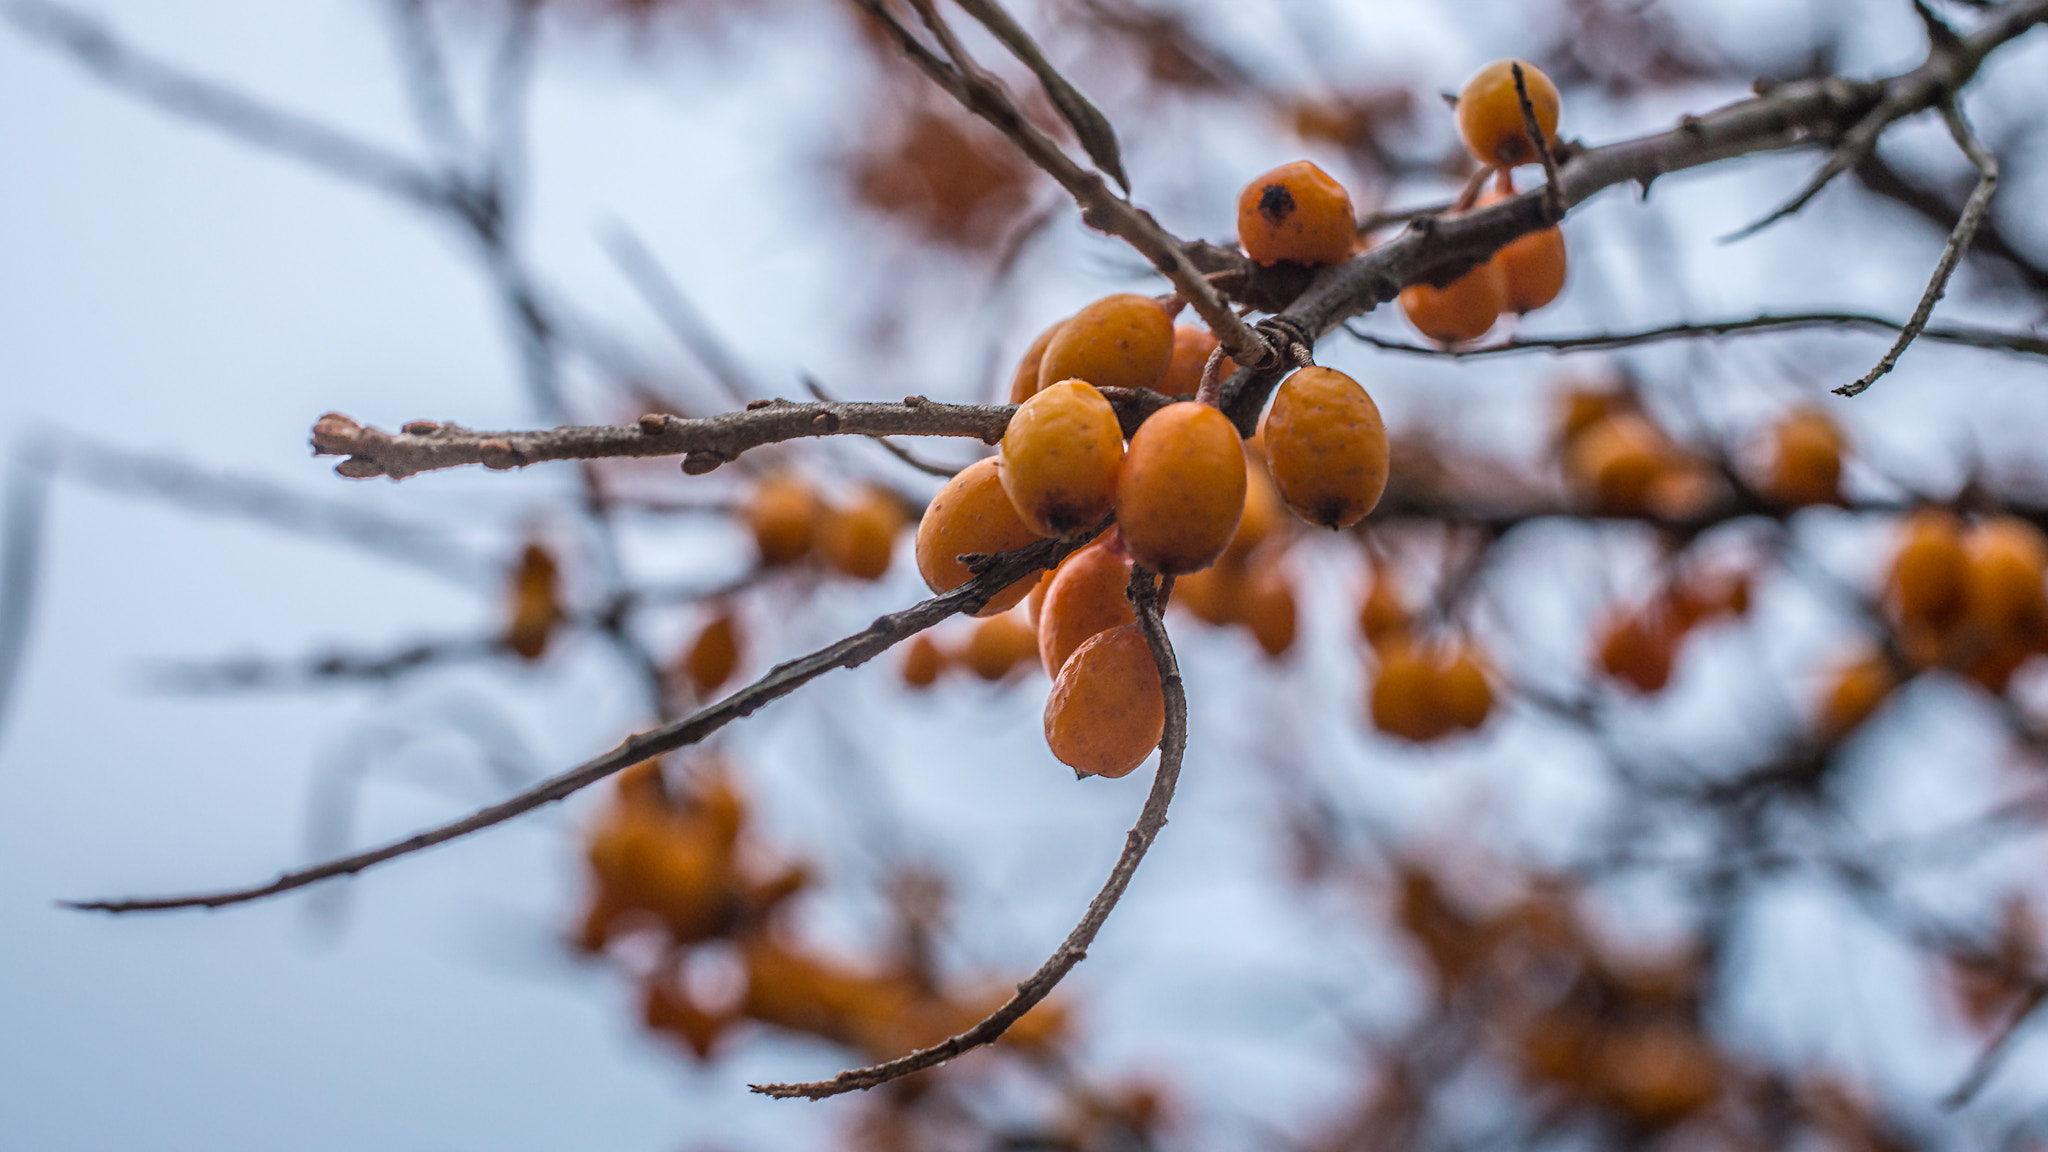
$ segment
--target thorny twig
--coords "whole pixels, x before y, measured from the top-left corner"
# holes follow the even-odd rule
[[[1166,708],[1159,763],[1148,797],[1108,878],[1068,937],[1006,1003],[974,1026],[940,1043],[881,1064],[849,1070],[826,1081],[751,1085],[752,1091],[773,1097],[818,1099],[868,1089],[951,1060],[966,1052],[993,1042],[1042,999],[1085,957],[1092,941],[1117,904],[1160,830],[1165,826],[1187,743],[1186,699],[1175,655],[1160,616],[1160,590],[1150,572],[1134,567],[1130,595],[1160,676]]]
[[[1384,338],[1347,323],[1345,331],[1360,341],[1382,350],[1451,359],[1497,356],[1539,352],[1562,353],[1623,348],[1674,340],[1722,337],[1735,334],[1817,328],[1868,328],[1894,332],[1904,331],[1905,325],[1873,314],[1846,312],[1816,312],[1773,315],[1765,314],[1735,320],[1674,323],[1632,332],[1607,332],[1554,337],[1518,337],[1492,344],[1440,348]],[[1974,348],[2048,357],[2048,337],[1967,326],[1929,326],[1920,331],[1920,338]]]
[[[1892,346],[1872,369],[1858,380],[1835,389],[1837,395],[1853,397],[1868,389],[1877,379],[1891,371],[1909,344],[1923,331],[1934,307],[1944,294],[1958,261],[1969,246],[1988,209],[1998,183],[1998,163],[1976,139],[1954,98],[1941,103],[1941,113],[1952,137],[1976,168],[1980,176],[1944,247],[1932,277],[1919,303]]]

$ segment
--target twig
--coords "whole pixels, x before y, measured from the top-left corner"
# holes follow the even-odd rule
[[[1128,194],[1132,188],[1122,166],[1119,145],[1110,121],[1053,66],[1029,35],[996,0],[955,0],[958,4],[1000,40],[1039,80],[1053,104],[1072,129],[1092,161]]]
[[[428,143],[452,161],[467,155],[470,146],[453,98],[447,70],[424,0],[386,0],[385,7],[390,21],[393,45],[400,59],[402,74],[416,121]]]
[[[781,664],[750,685],[684,719],[632,736],[612,751],[470,815],[377,848],[281,875],[267,884],[210,893],[164,897],[66,902],[63,906],[80,910],[123,913],[203,907],[216,908],[261,899],[343,876],[471,834],[562,799],[633,764],[702,741],[735,719],[740,719],[833,669],[856,667],[899,642],[958,613],[978,610],[997,592],[1034,571],[1050,566],[1086,542],[1047,540],[992,558],[980,575],[952,591],[876,619],[867,629],[795,660]]]
[[[1953,139],[1977,169],[1979,178],[1945,245],[1925,292],[1894,344],[1868,373],[1858,380],[1833,390],[1839,395],[1853,397],[1868,389],[1875,381],[1892,370],[1901,355],[1924,328],[1936,303],[1942,298],[1958,261],[1968,248],[1987,211],[1998,184],[1998,163],[1975,138],[1957,102],[1952,99],[1942,102],[1941,113]]]
[[[1542,190],[1545,216],[1553,223],[1563,218],[1565,210],[1558,184],[1557,164],[1552,150],[1542,130],[1529,94],[1524,70],[1519,62],[1512,62],[1510,68],[1526,136],[1540,160],[1546,181]]]
[[[825,1081],[749,1085],[752,1091],[773,1097],[818,1099],[868,1089],[951,1060],[966,1052],[993,1042],[1042,999],[1084,958],[1092,941],[1118,903],[1156,836],[1164,828],[1186,748],[1186,700],[1174,652],[1160,617],[1159,594],[1151,573],[1136,567],[1130,587],[1137,618],[1151,648],[1164,693],[1166,712],[1159,763],[1148,797],[1109,876],[1084,915],[1060,946],[1007,1002],[976,1025],[940,1043],[880,1064],[849,1070]]]
[[[23,440],[8,465],[3,521],[0,525],[0,731],[4,731],[4,724],[25,657],[38,579],[50,474],[53,468],[46,446]]]
[[[1454,359],[1546,352],[1555,353],[1623,348],[1679,339],[1714,338],[1736,334],[1812,328],[1870,328],[1893,332],[1903,331],[1905,325],[1876,315],[1846,312],[1818,312],[1775,315],[1765,314],[1736,320],[1675,323],[1633,332],[1597,333],[1557,337],[1519,337],[1498,343],[1471,347],[1439,348],[1384,338],[1347,323],[1345,331],[1360,341],[1382,350]],[[1975,327],[1933,326],[1922,329],[1921,338],[1945,343],[2025,355],[2048,356],[2048,338]]]
[[[603,248],[679,344],[701,363],[733,404],[745,405],[762,394],[701,313],[638,235],[623,223],[614,223],[602,239]]]
[[[910,450],[883,436],[875,435],[867,438],[910,467],[926,474],[949,479],[957,475],[960,469],[924,460]],[[828,393],[820,382],[807,374],[802,377],[806,388],[816,399],[825,402],[835,402],[835,398]]]
[[[2036,982],[1978,1056],[1965,1076],[1939,1102],[1944,1111],[1954,1111],[1966,1105],[1982,1091],[2001,1064],[2023,1026],[2030,1021],[2048,1000],[2048,983]]]
[[[367,655],[333,651],[296,661],[279,661],[256,657],[236,658],[207,663],[185,662],[162,664],[148,673],[147,680],[164,691],[198,693],[308,687],[334,682],[372,682],[389,681],[430,666],[492,657],[506,651],[503,641],[494,637],[418,642],[387,654]]]
[[[1952,229],[1960,210],[1948,204],[1943,196],[1912,182],[1878,152],[1874,152],[1853,170],[1867,190],[1902,205],[1940,228],[1944,235]],[[1972,254],[1990,257],[2005,264],[2029,287],[2037,292],[2048,293],[2048,269],[2017,250],[1999,229],[1996,219],[1988,215],[1979,228],[1971,249]]]

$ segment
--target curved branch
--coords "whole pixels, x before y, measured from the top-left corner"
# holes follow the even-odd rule
[[[1561,353],[1624,348],[1680,339],[1713,338],[1742,333],[1815,328],[1870,328],[1898,334],[1906,325],[1874,314],[1847,312],[1813,312],[1785,314],[1763,314],[1736,320],[1680,322],[1632,332],[1592,333],[1560,337],[1514,338],[1496,344],[1444,348],[1392,340],[1346,325],[1346,331],[1357,340],[1382,350],[1449,359],[1501,356],[1537,352]],[[1919,332],[1919,338],[1976,348],[2037,356],[2048,356],[2048,337],[1969,326],[1930,326]]]
[[[970,1050],[992,1043],[1043,999],[1084,958],[1092,941],[1116,906],[1156,836],[1165,824],[1186,748],[1186,701],[1177,661],[1160,616],[1160,591],[1151,574],[1135,568],[1131,588],[1137,618],[1150,646],[1161,678],[1166,708],[1160,760],[1148,797],[1110,874],[1079,922],[1058,948],[1006,1003],[974,1026],[935,1045],[880,1064],[849,1070],[825,1081],[750,1085],[751,1091],[773,1097],[819,1099],[870,1088],[947,1062]]]
[[[211,893],[163,897],[64,902],[71,909],[116,913],[219,907],[257,900],[346,875],[480,831],[556,801],[640,761],[700,742],[727,724],[748,715],[831,670],[858,666],[899,642],[957,613],[978,611],[997,592],[1034,571],[1051,565],[1084,544],[1086,539],[1071,541],[1047,540],[989,559],[976,578],[950,592],[876,619],[866,630],[775,668],[750,685],[684,719],[631,737],[612,751],[470,815],[377,848],[285,874],[266,884]]]

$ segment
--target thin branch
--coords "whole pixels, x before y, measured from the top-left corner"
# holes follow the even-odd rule
[[[746,405],[762,393],[705,318],[636,232],[622,223],[615,223],[606,232],[601,243],[612,260],[680,346],[698,360],[733,404]]]
[[[1904,324],[1871,314],[1847,312],[1815,312],[1774,315],[1766,314],[1734,320],[1675,323],[1633,332],[1598,333],[1542,338],[1520,337],[1493,344],[1471,347],[1439,348],[1384,338],[1347,323],[1346,330],[1354,338],[1382,350],[1452,359],[1511,355],[1538,352],[1560,353],[1624,348],[1681,339],[1715,338],[1736,334],[1817,328],[1868,328],[1897,333],[1904,330]],[[1920,331],[1921,339],[2023,355],[2048,356],[2048,338],[1984,328],[1956,326],[1931,326]]]
[[[1545,180],[1542,190],[1545,216],[1554,223],[1564,217],[1565,209],[1558,183],[1558,172],[1554,153],[1543,132],[1527,88],[1526,78],[1521,63],[1515,62],[1509,65],[1526,136],[1541,162]]]
[[[50,474],[54,467],[45,444],[23,440],[8,465],[3,521],[0,525],[0,731],[4,731],[4,723],[25,660],[40,565]]]
[[[1964,1107],[1980,1093],[2000,1066],[2018,1034],[2048,1001],[2048,983],[2036,982],[2016,1006],[2012,1013],[1973,1063],[1968,1072],[1939,1103],[1944,1111],[1953,1111]]]
[[[886,437],[875,435],[867,438],[907,465],[926,474],[949,479],[957,475],[960,469],[927,461]],[[802,378],[807,390],[818,400],[824,402],[835,402],[835,398],[827,392],[822,383],[806,373]]]
[[[998,592],[1033,572],[1051,566],[1086,542],[1047,540],[988,559],[978,576],[952,591],[876,619],[866,630],[776,667],[750,685],[684,719],[632,736],[612,751],[470,815],[377,848],[282,875],[265,885],[209,893],[163,897],[66,902],[62,906],[80,910],[120,913],[234,905],[272,896],[363,870],[477,832],[559,800],[640,761],[701,742],[727,724],[748,715],[834,669],[856,667],[899,642],[958,613],[976,611]]]
[[[29,38],[59,52],[115,88],[125,91],[164,111],[208,125],[257,147],[288,155],[345,178],[378,187],[401,198],[431,208],[445,207],[449,193],[445,185],[403,156],[304,117],[276,109],[211,80],[196,77],[130,47],[103,22],[52,0],[4,0],[0,15]]]
[[[849,1070],[825,1081],[750,1085],[751,1091],[778,1098],[821,1099],[876,1086],[947,1062],[968,1051],[992,1043],[1028,1011],[1043,1000],[1074,966],[1084,959],[1097,933],[1115,908],[1155,838],[1164,827],[1185,752],[1187,737],[1186,699],[1175,656],[1160,616],[1160,592],[1152,574],[1136,567],[1130,588],[1137,618],[1151,648],[1164,692],[1166,711],[1159,764],[1148,797],[1109,876],[1079,922],[1059,947],[1007,1002],[976,1025],[940,1043],[880,1064]]]
[[[415,119],[429,145],[439,150],[452,163],[468,155],[470,146],[454,101],[446,65],[425,0],[385,0],[395,49]]]
[[[1911,181],[1879,152],[1873,152],[1853,172],[1868,191],[1897,203],[1937,226],[1945,235],[1952,229],[1961,210],[1948,204],[1943,196]],[[2006,265],[2029,287],[2037,292],[2048,293],[2048,269],[2017,250],[1999,229],[1995,218],[1988,215],[1976,234],[1971,250],[1973,254],[1990,257]]]
[[[1936,303],[1942,298],[1955,268],[1985,216],[1999,181],[1997,162],[1977,140],[1954,99],[1942,102],[1941,113],[1953,139],[1978,170],[1979,178],[1941,254],[1932,277],[1912,315],[1895,342],[1875,366],[1859,380],[1835,389],[1836,394],[1851,397],[1859,395],[1894,367],[1901,355],[1925,326]]]
[[[955,0],[960,6],[978,21],[1032,71],[1093,162],[1128,194],[1132,187],[1123,169],[1118,142],[1110,121],[1053,66],[1030,36],[996,0]]]
[[[315,687],[338,682],[388,682],[428,667],[493,657],[508,652],[501,638],[420,641],[390,653],[370,655],[336,651],[292,661],[247,657],[208,662],[181,662],[161,664],[147,673],[147,681],[161,690],[183,693],[206,693]]]

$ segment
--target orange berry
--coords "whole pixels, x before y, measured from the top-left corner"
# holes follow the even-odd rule
[[[1027,620],[1035,629],[1038,625],[1041,609],[1046,592],[1058,570],[1057,566],[1043,571],[1025,599],[1026,615]],[[1062,559],[1061,566],[1066,561]]]
[[[1139,627],[1133,623],[1100,633],[1078,647],[1059,671],[1045,709],[1044,724],[1048,747],[1060,761],[1075,769],[1078,777],[1097,775],[1114,778],[1126,775],[1142,764],[1162,738],[1165,714],[1163,692],[1152,653]]]
[[[1284,528],[1282,503],[1261,453],[1254,449],[1245,451],[1247,485],[1245,507],[1237,529],[1218,563],[1240,563],[1265,541]]]
[[[1567,252],[1560,226],[1553,227],[1519,237],[1499,250],[1492,259],[1502,274],[1506,310],[1525,315],[1550,303],[1562,292],[1567,276]]]
[[[541,544],[529,543],[523,550],[519,566],[514,575],[511,590],[512,612],[503,643],[522,658],[529,661],[536,660],[543,654],[552,631],[562,616],[559,593],[559,569],[551,554]]]
[[[784,473],[763,479],[755,488],[747,504],[745,515],[756,542],[762,564],[773,567],[792,563],[809,552],[825,509],[813,487],[798,476]]]
[[[1038,335],[1027,349],[1014,372],[1008,395],[1009,403],[1020,404],[1037,392],[1040,386],[1040,370],[1045,351],[1067,321],[1063,319],[1050,326]]]
[[[1249,258],[1264,266],[1290,260],[1308,264],[1339,263],[1349,258],[1357,243],[1357,223],[1349,196],[1340,184],[1312,162],[1298,161],[1275,169],[1248,183],[1238,199],[1238,228],[1240,241]]]
[[[740,662],[740,639],[735,619],[731,611],[721,611],[701,631],[684,654],[681,670],[698,698],[705,699],[730,679]]]
[[[944,485],[927,508],[916,531],[915,554],[919,570],[932,592],[945,593],[967,582],[974,575],[957,557],[971,553],[992,554],[1016,550],[1041,538],[1025,526],[1001,484],[997,459],[989,456],[967,467]],[[1023,577],[996,594],[977,616],[994,616],[1021,601],[1040,577],[1035,573]]]
[[[1506,306],[1505,283],[1499,266],[1490,260],[1473,267],[1443,288],[1423,281],[1410,284],[1399,293],[1398,302],[1402,313],[1417,330],[1427,337],[1447,345],[1476,340],[1487,333]]]
[[[1197,391],[1208,358],[1218,345],[1217,339],[1204,325],[1185,324],[1175,326],[1173,351],[1165,376],[1155,389],[1168,396],[1193,396]],[[1227,355],[1219,365],[1219,379],[1227,379],[1237,366]]]
[[[1873,714],[1897,685],[1897,677],[1888,659],[1881,653],[1872,651],[1836,668],[1818,711],[1818,726],[1823,735],[1830,739],[1839,738],[1860,725]]]
[[[1151,298],[1134,294],[1111,295],[1086,306],[1061,326],[1042,354],[1038,379],[1039,389],[1067,379],[1079,379],[1097,387],[1156,388],[1165,375],[1172,358],[1174,344],[1173,323],[1163,308]]]
[[[1628,407],[1628,398],[1622,393],[1613,389],[1575,386],[1563,389],[1558,396],[1557,409],[1556,442],[1561,446],[1567,446],[1582,433],[1605,418]]]
[[[2048,574],[2048,542],[2032,524],[2012,516],[2000,516],[1975,525],[1964,540],[1968,561],[1965,582],[1965,597],[1969,621],[1986,631],[1994,642],[2006,640],[2031,646],[2048,634],[2048,590],[2044,590],[2044,574]]]
[[[1492,693],[1482,665],[1473,646],[1464,642],[1456,648],[1449,660],[1437,668],[1435,691],[1439,704],[1450,723],[1464,729],[1475,730],[1483,725],[1492,708]]]
[[[1062,563],[1048,586],[1038,619],[1037,650],[1048,675],[1056,675],[1073,651],[1090,638],[1110,628],[1135,622],[1135,612],[1126,594],[1132,569],[1130,559],[1110,534],[1080,550]]]
[[[1637,613],[1625,613],[1612,616],[1603,630],[1599,648],[1599,662],[1609,676],[1646,695],[1660,692],[1669,682],[1679,637],[1661,618],[1653,619]]]
[[[1545,74],[1527,61],[1505,60],[1486,66],[1465,83],[1457,98],[1456,115],[1460,136],[1468,150],[1483,165],[1504,167],[1535,162],[1540,158],[1528,135],[1512,73],[1513,65],[1520,64],[1529,100],[1545,143],[1554,142],[1561,101],[1556,87]]]
[[[1029,662],[1037,654],[1037,634],[1016,612],[1005,612],[983,620],[976,626],[962,655],[962,662],[983,680],[996,681],[1003,679],[1015,669]]]
[[[1914,513],[1902,523],[1900,545],[1894,558],[1889,579],[1892,602],[1903,621],[1940,628],[1953,623],[1963,614],[1968,563],[1960,522],[1946,510],[1929,508]]]
[[[1785,414],[1771,430],[1771,457],[1762,488],[1765,495],[1778,504],[1794,506],[1836,502],[1839,498],[1839,482],[1844,444],[1841,432],[1827,415],[1815,409],[1801,409]]]
[[[1172,604],[1186,609],[1203,622],[1216,627],[1223,627],[1243,621],[1246,617],[1248,596],[1247,577],[1243,562],[1226,557],[1210,567],[1178,577],[1173,588]]]
[[[1386,428],[1376,405],[1364,389],[1348,375],[1328,368],[1306,367],[1292,374],[1280,385],[1264,424],[1264,441],[1271,478],[1287,505],[1299,518],[1334,530],[1352,525],[1364,517],[1378,502],[1388,479],[1389,449]]]
[[[933,685],[943,671],[947,661],[944,654],[928,634],[921,633],[909,640],[901,668],[904,683],[915,688],[925,688]]]
[[[1572,441],[1565,460],[1567,477],[1586,494],[1596,510],[1614,514],[1629,514],[1643,511],[1655,482],[1666,472],[1670,452],[1664,435],[1638,412],[1619,411],[1600,419]]]
[[[876,580],[886,573],[892,560],[894,539],[903,522],[902,509],[894,497],[880,489],[870,488],[849,508],[829,511],[821,525],[821,549],[832,568],[842,574],[859,579]]]
[[[1432,660],[1417,646],[1405,641],[1396,641],[1381,651],[1378,671],[1369,690],[1369,712],[1374,726],[1383,732],[1419,743],[1433,741],[1447,734],[1453,726],[1452,718],[1443,707],[1436,689],[1437,671]]]
[[[1083,380],[1071,379],[1048,385],[1023,403],[1010,419],[1001,442],[999,477],[1024,524],[1041,535],[1071,538],[1095,528],[1111,511],[1125,450],[1116,411],[1098,390]]]
[[[1405,641],[1410,630],[1409,612],[1397,578],[1391,568],[1375,563],[1369,589],[1361,604],[1359,623],[1361,631],[1373,648],[1382,649],[1395,642]]]
[[[1295,641],[1297,627],[1297,606],[1294,592],[1283,571],[1277,556],[1267,555],[1251,569],[1245,584],[1243,618],[1256,641],[1269,657],[1277,658],[1285,654]]]
[[[1129,553],[1138,563],[1166,575],[1188,574],[1211,565],[1229,543],[1243,514],[1247,484],[1242,443],[1231,421],[1214,407],[1192,401],[1170,404],[1146,419],[1130,442],[1116,496],[1117,524]]]

